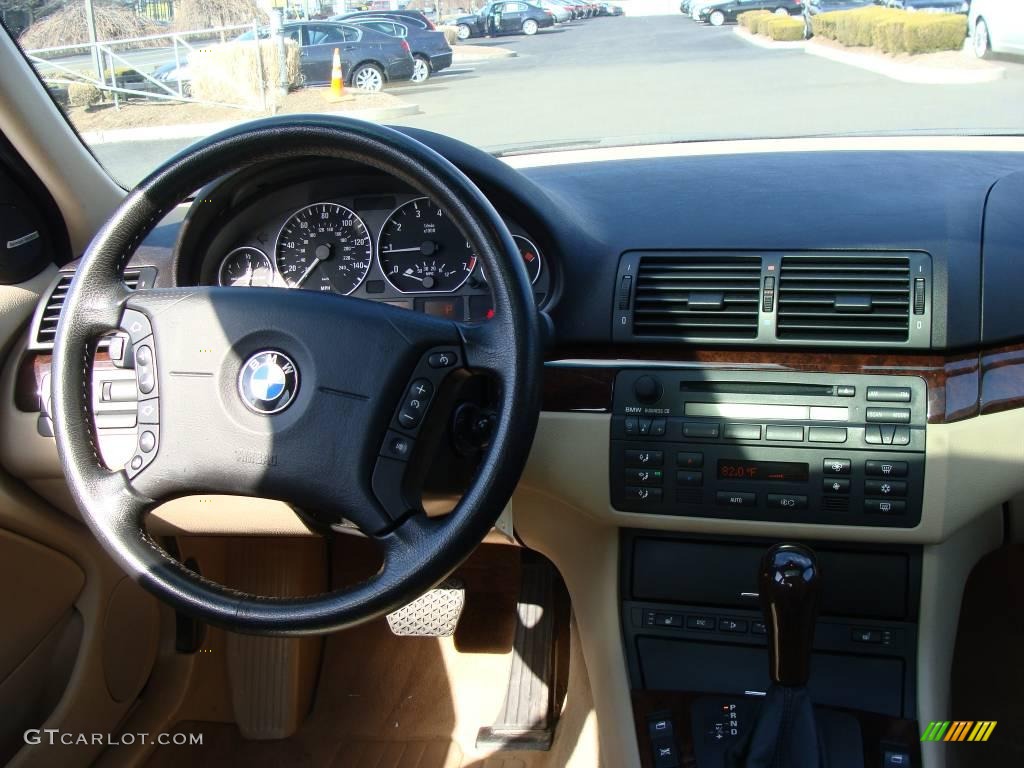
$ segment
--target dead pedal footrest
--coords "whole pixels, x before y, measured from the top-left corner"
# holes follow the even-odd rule
[[[446,637],[454,634],[465,604],[465,590],[463,582],[457,579],[448,579],[403,607],[387,615],[387,622],[393,634],[397,636],[424,637]]]

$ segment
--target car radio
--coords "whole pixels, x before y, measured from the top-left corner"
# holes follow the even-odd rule
[[[623,369],[615,380],[610,459],[612,505],[619,510],[657,514],[807,523],[912,527],[920,522],[923,492],[927,394],[925,382],[918,377],[673,369]]]

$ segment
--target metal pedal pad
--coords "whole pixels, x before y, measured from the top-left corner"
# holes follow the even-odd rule
[[[465,592],[464,583],[457,579],[448,579],[400,609],[387,615],[387,622],[393,634],[397,636],[426,637],[446,637],[454,634],[465,604]]]

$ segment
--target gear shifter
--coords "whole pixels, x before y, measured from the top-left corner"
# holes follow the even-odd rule
[[[762,559],[759,581],[760,596],[768,634],[771,679],[774,684],[789,686],[805,686],[809,678],[811,652],[817,614],[820,573],[814,552],[805,546],[794,544],[779,544],[771,548]]]

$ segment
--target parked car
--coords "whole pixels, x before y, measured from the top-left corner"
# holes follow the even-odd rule
[[[727,1],[708,5],[701,9],[698,15],[699,20],[709,23],[713,26],[720,26],[727,22],[735,22],[740,13],[756,10],[769,10],[779,15],[797,15],[801,13],[803,0],[725,0]]]
[[[535,35],[539,29],[554,26],[554,18],[551,12],[537,6],[518,0],[505,0],[501,2],[488,3],[475,14],[458,17],[456,21],[459,40],[491,34],[509,34],[522,33],[528,35]]]
[[[543,9],[550,11],[556,23],[565,23],[572,19],[573,15],[569,8],[552,0],[539,0],[538,5]]]
[[[805,0],[802,13],[804,22],[804,37],[809,40],[813,35],[812,18],[818,14],[835,11],[850,10],[874,4],[874,0]]]
[[[923,11],[933,13],[958,13],[967,14],[970,6],[969,0],[875,0],[877,4],[884,5],[891,8],[902,9],[909,11]]]
[[[361,17],[376,17],[385,16],[394,17],[403,24],[417,26],[423,29],[432,30],[437,29],[434,20],[427,16],[425,12],[417,10],[385,10],[351,12],[343,13],[330,17],[330,21],[351,22]]]
[[[306,84],[313,85],[330,83],[334,51],[339,50],[346,85],[365,91],[380,91],[386,83],[409,80],[414,74],[415,65],[409,43],[404,39],[395,38],[372,29],[328,21],[292,22],[284,24],[284,35],[300,44],[301,71]],[[172,63],[158,68],[154,73],[155,79],[175,84],[192,80],[187,59],[179,65]],[[253,32],[249,31],[237,37],[234,42],[244,42],[253,39]],[[270,29],[265,27],[259,30],[260,39],[270,38]]]
[[[415,24],[404,22],[405,17],[383,13],[377,16],[363,15],[350,19],[348,23],[361,28],[369,28],[393,37],[406,40],[410,46],[414,61],[414,70],[411,79],[415,83],[425,82],[432,74],[452,66],[452,50],[442,31],[423,28]]]
[[[978,58],[984,58],[993,53],[1024,55],[1024,3],[1019,0],[973,0],[969,13],[969,35],[973,52]]]
[[[598,15],[603,16],[619,16],[624,15],[624,10],[621,6],[608,3],[598,3]]]

